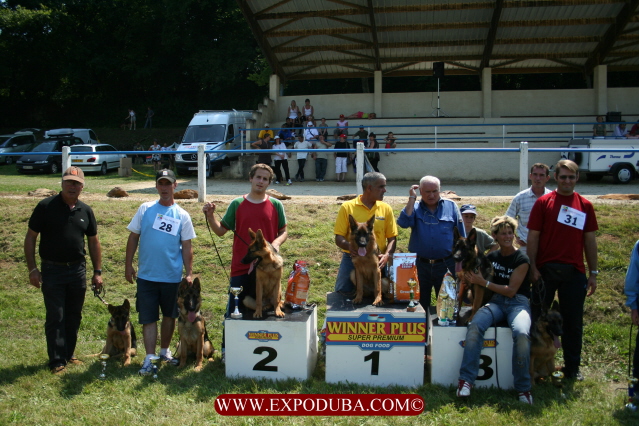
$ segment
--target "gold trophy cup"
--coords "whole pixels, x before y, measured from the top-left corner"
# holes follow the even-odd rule
[[[242,314],[239,310],[239,306],[238,308],[239,302],[239,294],[243,291],[243,287],[241,286],[239,287],[230,287],[230,288],[229,292],[235,296],[234,301],[235,299],[235,309],[233,313],[230,314],[231,318],[236,319],[240,319],[242,318]]]
[[[417,304],[414,299],[415,288],[417,284],[416,280],[412,278],[411,278],[407,280],[407,285],[409,286],[410,292],[410,300],[409,304],[407,308],[407,312],[415,312],[416,310]]]
[[[102,370],[101,375],[100,373],[99,377],[101,380],[105,380],[106,379],[106,375],[105,372],[107,363],[106,361],[110,358],[109,354],[100,354],[99,357],[100,361],[101,359]]]

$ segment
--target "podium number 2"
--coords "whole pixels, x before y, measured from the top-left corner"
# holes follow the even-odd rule
[[[267,352],[267,356],[255,364],[253,368],[254,371],[264,371],[277,372],[279,367],[275,366],[268,366],[269,363],[277,358],[277,352],[274,348],[268,347],[258,347],[252,352],[258,355]]]
[[[365,362],[369,361],[370,360],[372,364],[371,365],[371,375],[378,375],[379,371],[379,351],[373,351],[368,355],[364,357]]]

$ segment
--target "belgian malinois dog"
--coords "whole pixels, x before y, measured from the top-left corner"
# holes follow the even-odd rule
[[[182,368],[186,366],[187,356],[195,353],[196,363],[194,370],[199,372],[202,368],[203,357],[210,358],[213,354],[213,346],[209,338],[206,328],[205,320],[200,312],[202,302],[200,280],[196,277],[191,285],[184,278],[180,284],[177,302],[179,310],[178,325],[179,342],[176,351],[180,359],[179,367]]]
[[[130,320],[130,304],[127,298],[121,306],[108,305],[108,309],[111,315],[110,319],[107,326],[107,337],[106,344],[100,354],[107,354],[112,357],[123,356],[123,365],[126,366],[130,365],[131,357],[137,355],[137,343],[134,328]]]
[[[269,242],[265,240],[261,229],[258,229],[256,234],[251,228],[248,229],[251,239],[246,256],[242,259],[242,263],[248,264],[257,261],[254,267],[256,270],[256,282],[255,297],[250,294],[246,295],[243,300],[243,304],[254,311],[253,318],[261,318],[263,313],[263,309],[274,308],[276,317],[284,317],[284,313],[281,309],[283,303],[281,300],[281,281],[283,270],[283,259]]]

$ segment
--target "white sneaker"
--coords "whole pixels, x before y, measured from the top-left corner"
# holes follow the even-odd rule
[[[288,185],[292,185],[292,183],[291,179],[288,179],[287,184]]]
[[[153,372],[153,366],[150,360],[149,359],[145,359],[141,368],[138,373],[141,376],[147,376],[152,374]]]
[[[525,391],[527,392],[519,392],[518,396],[518,400],[523,403],[530,404],[528,405],[533,405],[533,398],[530,391]]]
[[[179,359],[173,357],[171,351],[169,350],[168,349],[165,355],[160,355],[160,360],[161,362],[165,362],[169,364],[174,366],[178,366],[179,364]]]
[[[456,393],[457,397],[469,397],[471,393],[471,385],[467,382],[463,380],[460,379],[458,383],[458,388]]]
[[[280,184],[280,182],[279,181],[275,181],[275,184]]]

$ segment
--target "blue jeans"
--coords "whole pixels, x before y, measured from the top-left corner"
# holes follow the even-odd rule
[[[335,285],[335,291],[347,294],[354,293],[355,291],[355,287],[350,278],[350,274],[354,269],[354,265],[351,258],[350,254],[342,252],[342,258],[339,269]]]
[[[464,351],[460,371],[460,379],[473,384],[477,378],[479,367],[481,351],[484,343],[484,335],[487,329],[492,325],[506,319],[512,331],[513,342],[512,359],[512,370],[515,389],[520,392],[530,391],[531,387],[531,382],[529,370],[530,360],[530,329],[531,325],[530,306],[528,299],[524,296],[518,294],[511,298],[495,293],[488,303],[477,312],[467,329]]]
[[[315,160],[316,174],[316,179],[324,179],[327,170],[327,166],[328,160],[324,158],[318,158]]]
[[[455,277],[455,264],[454,260],[451,256],[450,258],[438,263],[432,264],[420,261],[418,257],[416,262],[420,289],[420,303],[426,312],[431,305],[431,297],[432,289],[435,289],[435,296],[437,296],[439,292],[443,278],[448,270]]]
[[[60,266],[43,263],[41,266],[42,280],[41,290],[43,295],[46,311],[45,332],[50,369],[65,364],[73,357],[77,341],[78,332],[82,317],[82,312],[86,291],[86,266],[83,262],[69,266]]]

